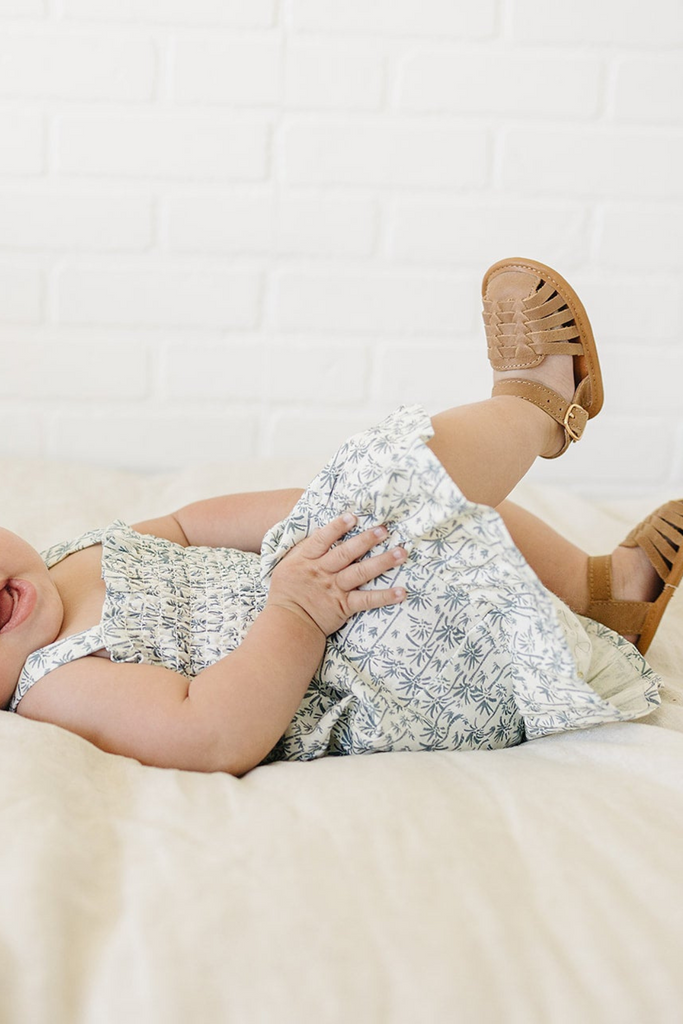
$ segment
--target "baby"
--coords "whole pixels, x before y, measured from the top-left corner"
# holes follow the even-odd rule
[[[612,554],[593,559],[506,498],[536,458],[562,455],[602,406],[602,379],[589,320],[575,292],[559,274],[534,260],[503,260],[484,276],[484,313],[495,380],[492,398],[430,417],[419,407],[403,408],[345,443],[306,490],[285,490],[214,498],[132,527],[118,521],[40,555],[19,537],[2,530],[0,576],[0,703],[10,711],[70,729],[106,750],[159,766],[243,774],[264,761],[395,750],[490,749],[555,732],[639,717],[657,705],[658,680],[642,656],[683,573],[683,501],[669,502],[641,524]]]

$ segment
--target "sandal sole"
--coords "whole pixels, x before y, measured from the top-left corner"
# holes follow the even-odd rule
[[[641,654],[645,654],[651,644],[668,604],[674,595],[678,585],[683,577],[683,548],[681,548],[673,562],[671,570],[660,595],[652,604],[651,610],[647,613],[642,632],[639,637],[636,646]]]

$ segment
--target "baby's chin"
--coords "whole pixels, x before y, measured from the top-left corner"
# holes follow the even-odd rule
[[[12,627],[12,621],[0,631],[0,709],[7,710],[27,659],[38,650],[49,645],[57,639],[63,620],[64,610],[60,595],[45,569],[44,573],[40,572],[24,584],[25,616],[21,618],[21,608],[17,614],[16,625]]]

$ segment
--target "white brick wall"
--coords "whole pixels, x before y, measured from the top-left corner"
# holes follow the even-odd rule
[[[491,35],[493,31],[496,15],[496,0],[480,0],[476,3],[455,2],[451,0],[345,0],[344,4],[336,0],[291,0],[294,26],[302,31],[311,30],[329,33],[350,32],[391,36],[397,34],[413,37],[451,35],[468,38]]]
[[[605,44],[609,46],[669,48],[683,42],[683,14],[679,0],[649,0],[646,6],[641,0],[572,0],[571,4],[562,4],[555,0],[550,4],[545,0],[512,0],[512,36],[515,41],[523,44],[536,43],[565,46],[581,43],[592,45]]]
[[[44,0],[0,0],[0,13],[3,18],[28,18],[41,16],[44,12]]]
[[[67,113],[56,117],[54,141],[56,170],[63,174],[128,178],[224,179],[251,180],[264,178],[267,166],[268,127],[261,119],[236,117],[200,112],[167,113],[166,107],[157,112],[140,114],[135,108],[129,112]]]
[[[156,75],[154,46],[150,39],[138,38],[111,38],[101,33],[72,32],[61,34],[43,32],[39,34],[9,33],[0,38],[0,94],[4,97],[75,99],[90,101],[116,100],[129,101],[151,99]]]
[[[190,37],[175,39],[171,52],[173,97],[180,103],[209,104],[227,104],[234,107],[251,107],[272,106],[278,102],[281,48],[275,38],[255,41],[247,38],[226,40],[213,38]]]
[[[43,315],[43,307],[44,277],[40,270],[25,266],[21,260],[1,260],[0,265],[0,320],[3,324],[38,323]],[[5,349],[9,346],[3,345],[3,364]],[[13,344],[10,339],[9,348]]]
[[[534,478],[603,494],[683,489],[683,9],[681,0],[577,0],[565,5],[534,0],[46,0],[0,0],[0,454],[63,458],[152,469],[194,461],[273,455],[325,457],[347,433],[368,424],[400,402],[421,402],[431,411],[484,396],[490,387],[479,309],[479,281],[488,264],[506,255],[533,255],[567,273],[585,300],[600,341],[606,388],[605,411],[568,457],[536,466]]]
[[[37,175],[44,170],[44,120],[40,113],[31,111],[25,112],[0,111],[0,138],[3,142],[0,146],[0,174]]]
[[[507,115],[515,117],[590,118],[597,114],[601,100],[602,66],[598,57],[550,56],[522,52],[506,53],[489,47],[473,46],[467,49],[417,49],[407,58],[399,84],[399,102],[405,109],[415,111],[446,111],[460,114]]]
[[[255,271],[214,266],[207,268],[193,264],[163,261],[146,262],[129,260],[124,264],[92,259],[89,263],[67,263],[56,272],[54,283],[56,291],[55,320],[64,324],[102,324],[150,327],[242,328],[256,326],[259,312],[260,277]]]
[[[192,4],[185,0],[62,0],[61,7],[66,18],[97,22],[147,22],[164,25],[191,25],[248,28],[268,28],[273,24],[278,0],[192,0]]]
[[[392,187],[411,186],[426,189],[474,188],[486,183],[489,151],[485,129],[446,124],[431,125],[416,118],[405,119],[388,113],[372,119],[329,118],[324,121],[298,120],[288,124],[284,134],[284,170],[288,183],[323,186],[328,184],[372,186],[383,191]]]

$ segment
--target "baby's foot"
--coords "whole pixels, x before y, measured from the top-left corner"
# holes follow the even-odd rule
[[[611,554],[612,576],[612,594],[615,599],[633,601],[654,601],[662,591],[662,581],[648,557],[640,546],[628,547],[620,545]],[[624,634],[626,639],[634,643],[637,639],[636,635]]]
[[[571,355],[553,354],[546,356],[537,367],[500,371],[494,370],[493,379],[495,383],[509,379],[522,379],[539,382],[557,393],[569,402],[574,395],[575,389],[573,359]],[[547,438],[542,454],[547,456],[556,453],[564,443],[564,428],[549,415],[544,414],[546,420]]]

